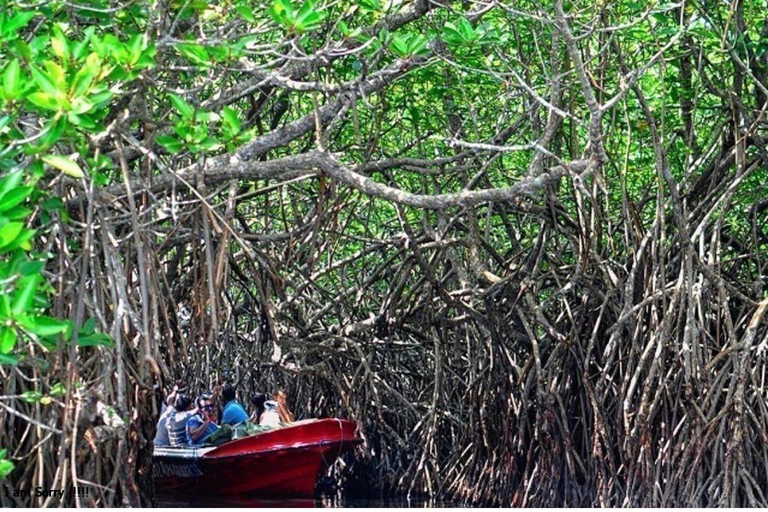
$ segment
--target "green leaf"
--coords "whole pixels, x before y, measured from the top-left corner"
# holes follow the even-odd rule
[[[293,26],[294,16],[293,7],[290,0],[275,0],[269,10],[270,17],[276,22],[289,29]]]
[[[239,5],[236,9],[239,14],[247,21],[251,22],[251,23],[255,22],[255,18],[253,14],[253,11],[251,7],[247,5]]]
[[[42,397],[42,393],[38,391],[34,391],[30,390],[25,392],[21,395],[23,400],[29,403],[35,403],[40,401]]]
[[[3,79],[4,95],[6,99],[11,100],[16,99],[18,96],[20,91],[19,86],[21,73],[20,72],[20,65],[18,59],[13,59],[6,67]]]
[[[474,29],[469,21],[465,18],[461,18],[459,22],[458,28],[464,40],[468,42],[474,41],[476,38],[476,34]]]
[[[59,211],[64,208],[63,200],[59,197],[52,197],[47,199],[40,204],[44,211],[48,212]]]
[[[64,396],[66,393],[66,389],[63,384],[60,382],[54,385],[49,391],[49,395],[53,397]]]
[[[13,242],[22,230],[24,225],[22,222],[9,222],[0,228],[0,248],[4,247],[8,245]]]
[[[47,59],[44,63],[47,71],[47,75],[53,83],[58,93],[64,95],[66,90],[66,75],[63,68],[57,63]]]
[[[75,178],[83,178],[84,174],[82,170],[76,162],[72,161],[69,157],[61,155],[49,155],[43,157],[42,160],[46,163],[60,170],[66,174]]]
[[[102,107],[107,105],[111,99],[114,94],[110,91],[105,91],[98,93],[94,94],[89,97],[89,101],[96,107]]]
[[[145,37],[144,34],[134,34],[130,39],[127,45],[127,47],[131,55],[130,64],[134,66],[141,56],[145,41]]]
[[[31,245],[29,242],[34,235],[36,230],[23,229],[15,239],[10,243],[4,247],[0,248],[0,252],[7,252],[12,251],[18,248],[21,248],[25,250],[31,250]]]
[[[67,118],[62,116],[57,116],[48,124],[48,130],[43,137],[40,138],[41,147],[46,148],[50,147],[57,142],[61,137],[65,128],[67,127]]]
[[[13,356],[4,354],[0,354],[0,364],[12,365],[16,366],[19,362],[19,359]],[[1,467],[2,462],[0,460],[0,477],[4,476],[2,473],[2,465]]]
[[[3,35],[7,36],[14,35],[15,32],[21,28],[27,25],[31,19],[35,16],[36,12],[25,11],[27,12],[20,12],[11,18],[6,21],[3,25],[2,30]]]
[[[28,312],[31,308],[38,284],[43,277],[39,274],[35,274],[19,279],[17,291],[14,297],[14,302],[12,308],[13,315],[16,316]]]
[[[459,45],[464,43],[465,39],[454,24],[449,22],[444,25],[443,29],[444,39],[449,43],[455,45]]]
[[[81,97],[77,97],[72,102],[72,108],[71,113],[78,115],[84,114],[92,109],[94,105],[89,101]]]
[[[52,95],[45,92],[36,92],[27,96],[27,100],[39,107],[47,110],[58,111],[62,109],[62,105],[57,95]]]
[[[16,188],[22,181],[24,174],[19,170],[10,173],[6,176],[0,180],[0,198],[1,198],[10,191]]]
[[[192,62],[199,65],[208,66],[212,64],[210,56],[204,47],[196,44],[186,43],[182,44],[177,44],[176,47],[177,51],[183,56]]]
[[[418,35],[414,35],[409,38],[407,47],[407,51],[409,56],[425,56],[428,52],[427,48],[426,48],[429,41],[426,37]]]
[[[55,25],[52,30],[53,35],[50,40],[51,42],[51,47],[53,54],[63,61],[66,61],[69,57],[69,49],[67,43],[66,37],[61,29],[58,25]]]
[[[12,190],[0,197],[0,212],[5,212],[9,210],[24,201],[31,193],[34,187],[30,186],[25,187],[19,187]]]
[[[33,213],[32,209],[21,206],[17,206],[2,213],[2,217],[3,216],[10,220],[20,220],[24,219]]]
[[[75,114],[71,114],[66,117],[70,123],[86,130],[97,130],[97,124],[90,118],[86,116],[82,116]]]
[[[5,355],[10,354],[13,350],[15,346],[17,338],[16,334],[15,329],[8,327],[2,327],[0,330],[0,353]]]
[[[297,24],[303,24],[303,20],[305,20],[314,10],[314,0],[305,0],[302,4],[295,18]]]
[[[167,149],[170,153],[175,154],[179,152],[184,148],[184,144],[180,141],[173,137],[164,135],[156,137],[156,141],[161,145]]]
[[[70,90],[71,97],[75,98],[84,95],[88,90],[97,73],[88,67],[83,67],[74,76]]]
[[[390,50],[397,55],[402,58],[406,58],[409,56],[408,51],[408,42],[406,38],[398,36],[396,36],[392,41],[390,45]]]
[[[372,11],[378,11],[381,7],[381,2],[378,0],[357,0],[357,4],[365,10]]]
[[[224,121],[231,129],[233,134],[236,134],[240,132],[242,124],[235,110],[228,106],[225,106],[222,111],[222,116]]]
[[[203,149],[207,151],[214,151],[219,149],[223,146],[218,140],[214,138],[209,136],[204,139],[200,144]]]
[[[36,316],[28,315],[17,318],[19,324],[26,330],[38,336],[45,337],[68,333],[69,326],[68,322],[47,316],[41,315]]]
[[[95,333],[96,325],[96,320],[94,317],[90,317],[81,327],[79,332],[83,335],[89,335]]]
[[[185,118],[191,120],[194,115],[194,108],[184,100],[180,97],[174,94],[170,94],[170,98],[176,110]]]
[[[48,93],[49,95],[56,96],[60,93],[59,89],[55,85],[54,79],[47,74],[40,70],[35,66],[30,64],[30,68],[32,76],[35,82],[40,88],[44,92]]]
[[[98,346],[113,347],[114,345],[113,341],[109,335],[102,333],[95,333],[90,335],[79,337],[77,343],[78,346]]]
[[[41,273],[44,267],[44,263],[42,261],[34,260],[30,260],[24,262],[20,264],[17,270],[22,276],[28,276]]]

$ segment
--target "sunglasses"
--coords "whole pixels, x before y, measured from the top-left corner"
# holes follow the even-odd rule
[[[212,411],[214,408],[214,406],[212,405],[206,405],[202,407],[202,410],[208,411]]]

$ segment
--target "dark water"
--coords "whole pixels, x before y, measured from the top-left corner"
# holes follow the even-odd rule
[[[428,507],[435,508],[460,506],[460,504],[446,500],[438,500],[425,497],[417,498],[393,495],[384,496],[377,494],[366,497],[345,497],[342,492],[332,496],[325,496],[312,499],[293,499],[271,500],[243,497],[179,495],[160,495],[156,497],[156,507],[208,507],[221,508],[225,507],[244,508],[354,508],[358,507],[375,508],[424,508]]]

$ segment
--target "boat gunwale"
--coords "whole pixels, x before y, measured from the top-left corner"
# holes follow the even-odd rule
[[[199,458],[202,460],[213,460],[220,461],[233,458],[239,458],[245,456],[265,454],[281,451],[296,450],[314,447],[327,447],[337,445],[351,444],[356,445],[364,443],[361,438],[353,438],[355,439],[335,440],[330,440],[316,441],[308,443],[296,443],[289,445],[281,445],[264,449],[245,451],[239,453],[229,454],[211,454],[214,450],[205,454]]]

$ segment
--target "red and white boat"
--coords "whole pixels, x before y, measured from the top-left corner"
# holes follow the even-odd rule
[[[317,481],[340,454],[363,442],[355,433],[358,424],[352,421],[337,419],[317,419],[297,422],[285,427],[229,441],[218,446],[182,447],[155,447],[153,458],[153,474],[156,490],[169,492],[190,490],[203,494],[254,495],[261,497],[312,497]]]

